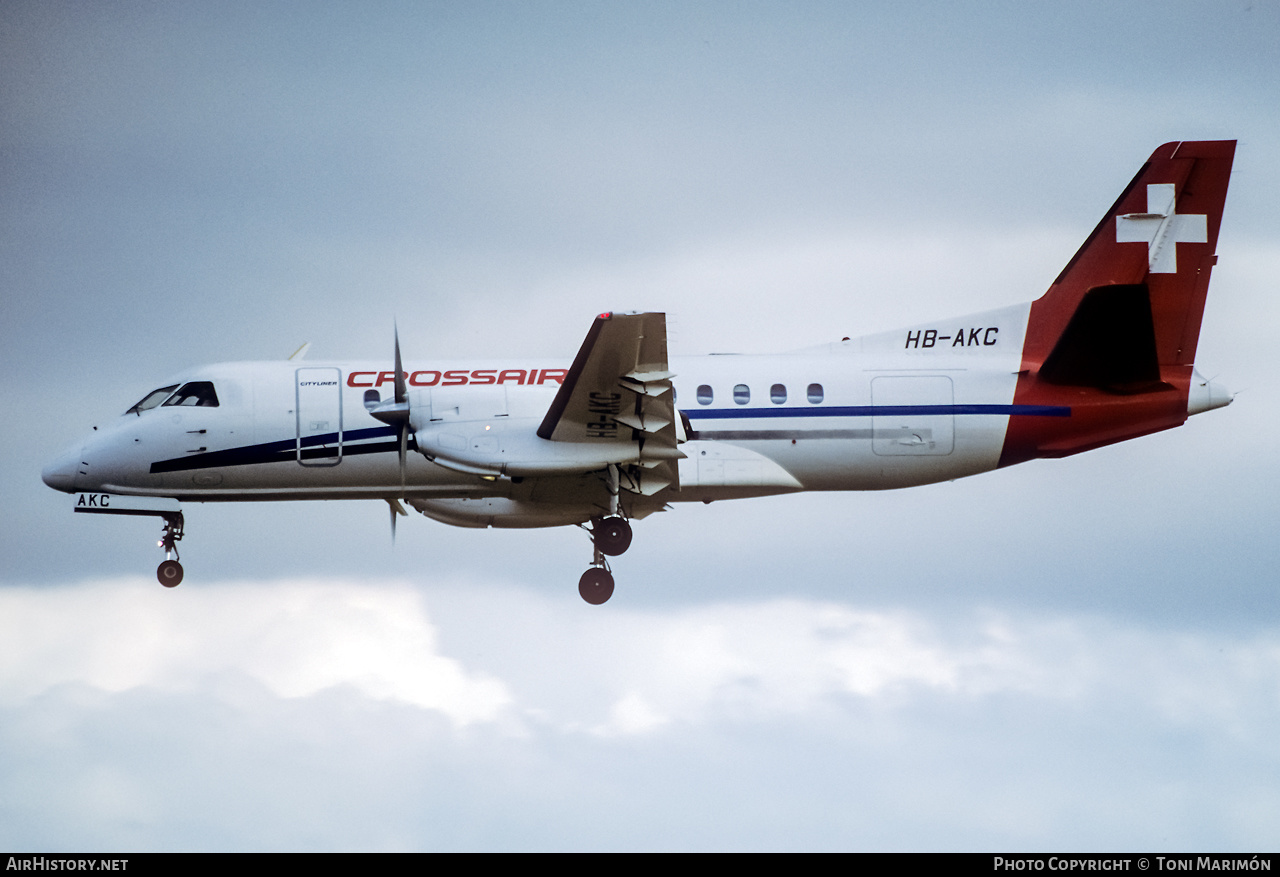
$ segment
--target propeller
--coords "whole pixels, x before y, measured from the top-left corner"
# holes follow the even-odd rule
[[[375,418],[396,428],[398,440],[398,455],[401,495],[402,497],[406,486],[407,445],[410,428],[410,410],[399,342],[397,325],[394,330],[394,397],[392,401],[381,403],[370,409],[370,414]],[[407,514],[397,498],[387,500],[391,508],[391,524],[393,543],[395,537],[396,517]]]

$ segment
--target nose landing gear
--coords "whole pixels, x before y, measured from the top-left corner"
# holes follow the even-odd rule
[[[184,519],[178,499],[171,497],[141,497],[100,493],[79,493],[75,495],[73,510],[77,513],[161,517],[164,522],[162,537],[158,544],[165,551],[166,559],[157,569],[157,577],[160,583],[167,587],[176,587],[183,579],[183,569],[179,561],[176,543],[183,538]]]
[[[165,550],[166,559],[157,567],[157,579],[163,586],[171,588],[180,584],[184,576],[184,570],[178,559],[176,543],[183,538],[184,519],[181,512],[163,514],[164,526],[162,538],[158,544]]]
[[[165,560],[157,567],[157,577],[159,581],[163,586],[171,588],[176,586],[181,583],[184,573],[181,563],[177,560]]]

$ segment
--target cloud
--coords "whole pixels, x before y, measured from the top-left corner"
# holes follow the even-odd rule
[[[1234,849],[1274,844],[1280,817],[1280,752],[1272,732],[1280,713],[1280,631],[1267,628],[1245,635],[1159,628],[1099,617],[976,611],[937,616],[807,599],[743,600],[656,611],[590,606],[523,587],[440,580],[375,584],[340,580],[241,582],[166,590],[131,579],[0,591],[0,784],[7,789],[0,839],[25,848],[182,849],[856,849],[1195,846]]]
[[[519,589],[508,592],[488,586],[433,585],[428,592],[404,582],[380,585],[338,580],[236,582],[162,591],[150,580],[124,579],[48,588],[0,588],[0,700],[17,705],[71,683],[112,695],[139,689],[173,692],[212,691],[216,678],[229,674],[251,679],[275,697],[295,700],[342,688],[373,701],[391,701],[440,714],[459,728],[532,713],[559,730],[623,735],[656,733],[676,722],[685,726],[813,715],[838,698],[853,698],[895,709],[935,694],[969,702],[1007,695],[1047,702],[1128,702],[1168,721],[1194,724],[1208,717],[1247,728],[1254,712],[1280,707],[1280,631],[1264,631],[1242,639],[1193,632],[1152,630],[1087,616],[1046,618],[989,611],[936,620],[915,611],[868,610],[827,600],[766,599],[649,611],[610,606],[599,612]],[[454,638],[465,623],[468,658],[452,657],[441,641],[437,613],[449,619]],[[572,706],[557,703],[566,666],[578,662]]]
[[[491,719],[511,700],[501,682],[467,673],[456,662],[437,653],[435,629],[428,619],[420,595],[408,589],[372,589],[342,582],[291,582],[230,584],[208,589],[192,589],[177,600],[167,600],[151,582],[133,579],[47,589],[7,589],[0,591],[3,637],[0,646],[0,698],[15,703],[64,684],[78,683],[112,694],[145,687],[169,692],[204,689],[220,674],[243,674],[280,698],[300,698],[345,685],[373,700],[394,700],[441,713],[459,725]]]

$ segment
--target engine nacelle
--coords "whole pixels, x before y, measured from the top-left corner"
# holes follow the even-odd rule
[[[414,429],[415,443],[419,452],[438,464],[456,471],[479,475],[527,477],[569,475],[600,469],[610,464],[650,464],[684,458],[683,452],[655,441],[644,442],[630,441],[630,427],[623,427],[627,440],[591,442],[550,441],[537,436],[538,419],[494,417],[482,420],[430,422]]]
[[[584,504],[552,504],[493,497],[486,498],[409,499],[408,504],[430,518],[453,526],[475,528],[532,528],[562,526],[584,523],[600,510],[596,507]]]

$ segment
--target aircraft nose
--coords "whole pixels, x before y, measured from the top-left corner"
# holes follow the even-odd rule
[[[74,492],[74,487],[80,455],[78,448],[67,451],[60,455],[43,469],[41,475],[43,482],[53,489],[68,493]]]

